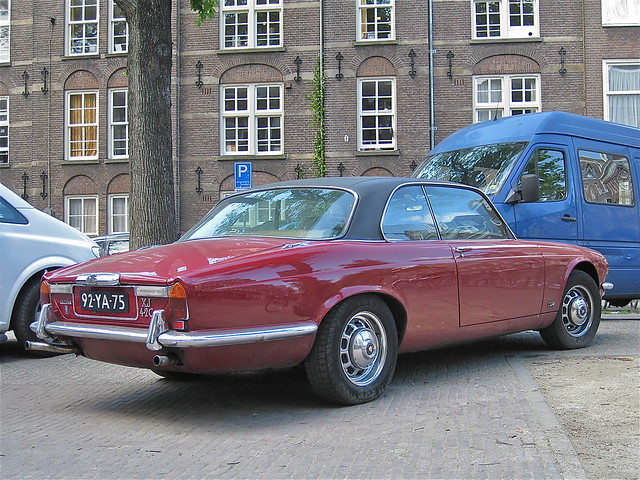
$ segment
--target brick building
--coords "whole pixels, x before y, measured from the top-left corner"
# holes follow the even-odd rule
[[[547,110],[560,110],[637,125],[640,120],[640,0],[569,0],[561,6],[545,0],[428,0],[424,2],[385,0],[358,0],[348,3],[337,0],[222,0],[217,19],[198,27],[187,0],[174,1],[174,79],[173,84],[174,156],[180,229],[186,230],[224,194],[234,190],[234,162],[251,161],[254,185],[312,175],[312,148],[316,128],[311,125],[310,101],[314,68],[321,57],[326,79],[326,159],[328,175],[409,175],[431,146],[462,126],[495,117]],[[0,181],[42,209],[92,235],[127,231],[128,173],[127,78],[126,73],[127,23],[111,0],[0,0]]]

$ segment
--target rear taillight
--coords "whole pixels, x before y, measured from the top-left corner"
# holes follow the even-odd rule
[[[174,330],[187,330],[188,311],[186,295],[186,291],[184,287],[181,283],[175,283],[170,287],[169,294],[169,299],[167,307],[165,311],[165,321],[170,322]]]
[[[40,286],[40,303],[43,304],[50,303],[50,296],[51,290],[50,285],[47,281],[43,280],[42,279]]]

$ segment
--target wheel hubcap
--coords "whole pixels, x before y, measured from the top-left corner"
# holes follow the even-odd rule
[[[565,295],[562,306],[562,317],[565,330],[571,335],[575,337],[582,336],[589,328],[593,320],[592,303],[592,299],[589,291],[585,288],[581,286],[573,286]]]
[[[355,366],[362,369],[366,369],[376,360],[379,347],[378,346],[378,340],[372,331],[362,328],[355,332],[353,336],[353,341],[350,348],[350,358]]]
[[[340,359],[343,371],[348,379],[357,386],[365,386],[375,382],[384,368],[387,353],[386,332],[380,319],[374,314],[370,312],[359,312],[350,318],[343,330],[340,345]]]

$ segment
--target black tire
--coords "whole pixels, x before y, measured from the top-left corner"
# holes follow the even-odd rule
[[[581,271],[573,271],[569,277],[563,295],[560,307],[553,323],[548,327],[540,330],[540,334],[545,342],[552,347],[559,349],[574,349],[586,347],[593,339],[599,326],[601,315],[601,302],[597,284],[591,276]]]
[[[40,310],[40,284],[39,279],[33,280],[26,284],[16,301],[11,322],[11,327],[20,345],[24,348],[26,341],[37,342],[42,342],[30,328],[31,324],[36,321]],[[31,352],[39,356],[51,356],[51,354],[44,352]]]
[[[364,295],[345,300],[329,312],[320,324],[313,348],[305,362],[306,373],[311,385],[318,395],[327,400],[338,403],[352,405],[369,402],[381,395],[392,379],[397,361],[398,343],[397,329],[392,313],[382,300],[372,295]]]

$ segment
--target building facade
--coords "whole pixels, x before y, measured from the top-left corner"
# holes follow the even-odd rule
[[[223,196],[235,189],[234,164],[251,162],[253,185],[314,175],[313,142],[318,129],[312,122],[314,72],[319,64],[325,75],[325,160],[328,175],[409,175],[431,147],[457,129],[474,122],[539,111],[560,110],[639,126],[640,118],[640,0],[570,0],[561,6],[542,0],[428,0],[424,2],[387,0],[221,0],[217,18],[199,27],[187,0],[174,1],[173,16],[174,59],[173,74],[174,161],[180,229],[186,230]],[[127,22],[112,0],[0,0],[0,180],[35,205],[91,235],[128,231],[129,184],[126,57],[128,46]]]

